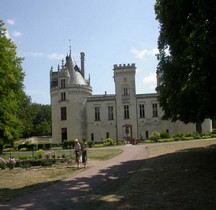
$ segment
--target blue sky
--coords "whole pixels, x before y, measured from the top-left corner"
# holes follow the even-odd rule
[[[103,94],[106,90],[108,95],[115,93],[113,74],[113,64],[122,64],[135,63],[137,68],[136,75],[136,93],[150,93],[155,92],[156,82],[156,68],[158,62],[155,55],[157,52],[157,42],[159,34],[159,24],[155,19],[155,15],[154,8],[155,0],[50,0],[1,0],[0,9],[0,17],[3,21],[7,30],[7,34],[17,46],[17,52],[19,57],[24,57],[23,68],[25,75],[24,85],[26,93],[31,96],[33,102],[44,104],[50,104],[49,83],[49,76],[51,65],[56,71],[58,66],[65,57],[69,51],[69,47],[71,44],[72,55],[80,67],[80,52],[85,52],[85,60],[86,78],[90,73],[91,79],[91,85],[93,89],[93,94]]]

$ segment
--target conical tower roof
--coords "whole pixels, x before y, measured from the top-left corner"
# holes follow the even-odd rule
[[[82,75],[81,72],[74,59],[72,57],[70,52],[69,56],[66,57],[66,61],[65,66],[67,69],[70,75],[70,84],[73,85],[88,85],[85,79]]]

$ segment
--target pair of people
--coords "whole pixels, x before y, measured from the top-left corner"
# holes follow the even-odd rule
[[[83,139],[83,141],[81,145],[80,144],[77,138],[75,141],[75,145],[74,150],[76,161],[78,168],[80,167],[80,157],[82,160],[83,165],[84,163],[84,167],[88,166],[87,165],[87,144],[86,139]]]

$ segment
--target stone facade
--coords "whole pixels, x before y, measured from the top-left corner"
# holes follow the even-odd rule
[[[136,68],[135,64],[114,65],[115,94],[110,94],[92,95],[92,89],[90,85],[90,77],[87,81],[85,78],[85,55],[82,51],[81,56],[81,69],[77,66],[70,53],[66,58],[66,63],[62,62],[62,67],[58,66],[58,71],[54,71],[51,67],[50,76],[50,89],[52,113],[52,135],[53,143],[60,143],[66,139],[79,139],[86,138],[90,140],[100,141],[102,139],[110,138],[122,140],[123,139],[129,139],[133,137],[137,139],[144,139],[148,138],[152,132],[167,132],[173,135],[180,133],[186,134],[196,132],[196,125],[191,123],[186,125],[180,121],[174,122],[162,120],[163,112],[157,100],[157,93],[145,94],[136,94],[136,89],[135,78]],[[212,131],[211,120],[205,120],[202,126],[202,132]],[[158,74],[157,81],[160,81]]]

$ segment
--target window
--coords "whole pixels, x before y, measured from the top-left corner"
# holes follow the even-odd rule
[[[109,132],[106,132],[106,139],[110,138],[109,137]]]
[[[91,140],[94,141],[94,133],[91,133]]]
[[[67,120],[67,111],[66,107],[61,107],[61,120]]]
[[[95,107],[95,121],[100,121],[100,107]]]
[[[113,120],[114,119],[113,110],[113,106],[108,106],[108,120]]]
[[[153,117],[158,117],[157,104],[158,103],[153,103],[152,105]]]
[[[62,142],[64,142],[64,140],[67,140],[67,128],[62,128],[61,130]]]
[[[146,135],[146,139],[149,139],[149,134],[148,129],[145,133]]]
[[[129,119],[129,105],[124,105],[124,119]]]
[[[65,88],[65,79],[61,79],[61,88]]]
[[[65,92],[61,92],[61,101],[66,101],[66,93]]]
[[[123,95],[128,95],[128,89],[129,88],[125,87],[123,89]]]
[[[145,118],[145,108],[144,104],[140,104],[139,106],[140,114],[140,118]]]

